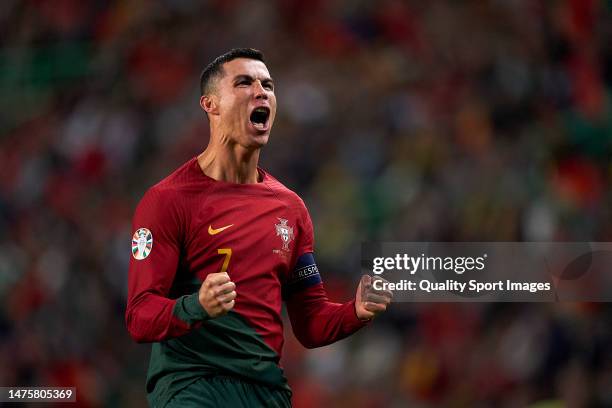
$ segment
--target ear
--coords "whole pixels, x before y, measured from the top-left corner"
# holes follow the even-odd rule
[[[216,99],[213,95],[202,95],[200,99],[200,105],[202,109],[203,110],[208,114],[214,114],[218,113],[218,108],[217,104]]]

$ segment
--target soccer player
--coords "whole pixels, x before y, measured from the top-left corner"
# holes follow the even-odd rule
[[[132,256],[130,263],[126,323],[131,336],[138,342],[153,342],[146,387],[151,406],[239,407],[244,406],[281,407],[291,406],[291,392],[279,363],[283,342],[281,307],[285,300],[293,331],[298,339],[307,348],[324,346],[354,333],[387,308],[392,293],[373,290],[370,276],[362,276],[354,300],[344,304],[329,302],[314,257],[313,229],[307,209],[299,197],[258,166],[260,150],[268,142],[276,111],[274,84],[260,52],[252,49],[234,49],[212,61],[202,73],[200,105],[210,121],[210,142],[205,150],[147,191],[137,207],[133,220]]]

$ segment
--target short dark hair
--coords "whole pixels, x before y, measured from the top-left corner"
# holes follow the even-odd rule
[[[250,48],[234,48],[214,59],[202,72],[200,78],[200,84],[201,96],[209,92],[210,92],[210,86],[214,79],[223,73],[223,65],[226,63],[238,58],[244,58],[258,60],[265,63],[264,56],[262,52],[258,50]]]

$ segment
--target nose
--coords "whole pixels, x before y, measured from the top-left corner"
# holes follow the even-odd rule
[[[268,96],[266,91],[259,80],[257,80],[252,83],[254,83],[255,91],[255,99],[262,99],[267,100]]]

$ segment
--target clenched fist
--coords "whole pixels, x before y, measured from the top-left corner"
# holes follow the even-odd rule
[[[224,272],[212,273],[207,276],[200,288],[198,297],[200,303],[210,317],[215,318],[225,314],[234,307],[236,295],[235,290],[236,286],[230,279],[228,273]]]
[[[377,290],[373,288],[373,279],[379,279],[384,281],[384,279],[378,276],[373,278],[368,275],[363,275],[359,284],[356,295],[355,307],[357,316],[360,320],[369,320],[373,318],[378,314],[386,310],[387,307],[391,302],[393,294],[390,290]]]

